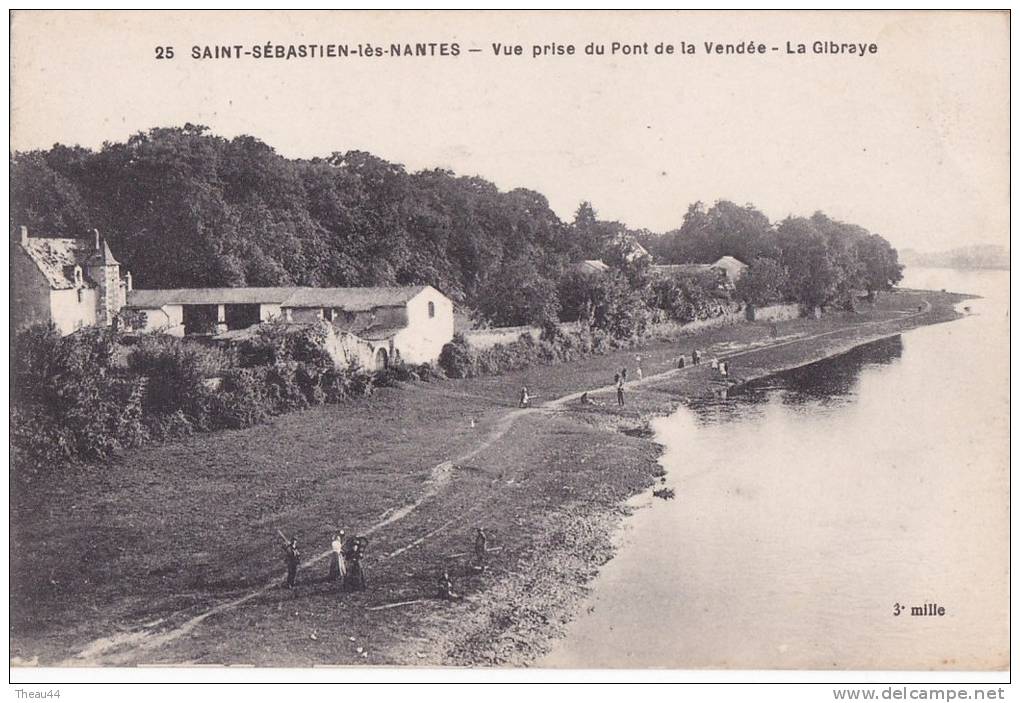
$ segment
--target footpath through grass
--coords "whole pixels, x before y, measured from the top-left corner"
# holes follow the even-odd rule
[[[571,616],[590,579],[612,554],[611,533],[626,511],[622,502],[654,482],[658,450],[641,432],[650,413],[667,412],[674,402],[711,393],[719,385],[706,365],[628,387],[628,406],[619,409],[609,389],[592,394],[606,405],[590,407],[571,402],[519,412],[515,402],[522,383],[539,394],[538,406],[563,396],[610,385],[615,371],[626,366],[633,381],[639,354],[645,378],[674,369],[677,355],[698,348],[710,356],[732,355],[731,374],[746,379],[817,359],[876,337],[911,327],[954,319],[954,294],[904,291],[886,295],[867,314],[833,314],[822,319],[734,325],[567,364],[539,366],[506,375],[383,388],[371,398],[284,415],[255,428],[209,434],[125,453],[111,462],[57,478],[49,486],[11,484],[11,643],[13,663],[113,664],[166,663],[285,665],[338,664],[522,664],[541,654]],[[356,534],[370,531],[367,592],[341,595],[327,580],[324,559],[302,569],[295,592],[276,588],[284,576],[278,530],[297,537],[306,560],[324,553],[337,524]],[[468,556],[475,526],[486,526],[495,549],[486,572],[473,571]],[[451,603],[434,598],[437,579],[446,568],[465,600]]]

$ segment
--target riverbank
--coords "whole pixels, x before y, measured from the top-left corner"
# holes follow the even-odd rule
[[[15,662],[82,664],[239,664],[303,666],[317,664],[518,665],[533,661],[571,618],[595,572],[612,556],[611,536],[627,510],[624,502],[656,481],[658,448],[647,439],[647,420],[677,402],[718,392],[721,386],[707,365],[673,372],[676,356],[695,347],[730,361],[731,374],[747,380],[812,361],[905,329],[954,319],[955,294],[904,291],[881,296],[874,309],[862,314],[837,313],[819,320],[734,325],[569,364],[538,367],[506,375],[387,389],[351,406],[318,408],[277,418],[267,425],[138,450],[40,491],[12,493],[12,656]],[[330,526],[339,523],[370,537],[369,591],[341,596],[324,579]],[[296,592],[277,588],[282,569],[276,530],[298,535],[306,560]],[[487,571],[475,573],[468,558],[474,526],[486,526],[494,550]],[[627,366],[633,375],[638,353],[646,380],[628,383],[626,408],[617,408],[610,383],[615,369]],[[464,601],[450,603],[432,598],[441,571],[447,568]],[[540,394],[542,406],[522,412],[515,408],[516,392],[523,382]],[[605,405],[581,406],[574,398],[585,389]]]

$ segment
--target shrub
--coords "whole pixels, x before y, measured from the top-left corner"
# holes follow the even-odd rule
[[[166,415],[182,413],[192,425],[200,429],[209,428],[212,397],[212,392],[206,385],[206,379],[222,374],[230,365],[229,355],[217,348],[212,348],[173,337],[152,335],[143,339],[128,354],[128,368],[140,377],[144,377],[146,389],[144,403],[146,413],[154,415]]]
[[[11,426],[13,447],[18,460],[26,466],[40,468],[59,459],[65,460],[75,458],[100,459],[119,447],[135,445],[145,438],[142,410],[143,382],[113,366],[118,337],[111,330],[89,330],[61,337],[50,327],[36,326],[16,336],[13,352],[14,388],[18,406],[12,410]]]
[[[454,335],[453,339],[442,348],[439,360],[439,365],[447,376],[451,378],[468,378],[476,375],[476,362],[473,351],[464,336],[458,333]]]

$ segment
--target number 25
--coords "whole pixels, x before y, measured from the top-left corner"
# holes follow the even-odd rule
[[[162,47],[158,45],[155,49],[155,59],[170,59],[174,58],[174,50],[172,46]]]

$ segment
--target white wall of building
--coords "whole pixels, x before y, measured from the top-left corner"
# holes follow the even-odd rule
[[[414,364],[436,362],[444,345],[452,339],[454,332],[453,304],[447,297],[432,287],[426,287],[423,291],[409,301],[406,306],[408,322],[407,327],[396,334],[393,340],[393,346],[399,352],[401,361]],[[429,315],[429,303],[433,304],[433,316]]]
[[[52,321],[62,335],[67,335],[83,327],[96,324],[96,318],[98,294],[97,290],[88,288],[70,289],[50,290],[50,311]]]
[[[134,309],[145,315],[145,325],[138,331],[149,332],[158,332],[175,336],[184,336],[183,305],[167,305],[160,308],[142,309]]]

